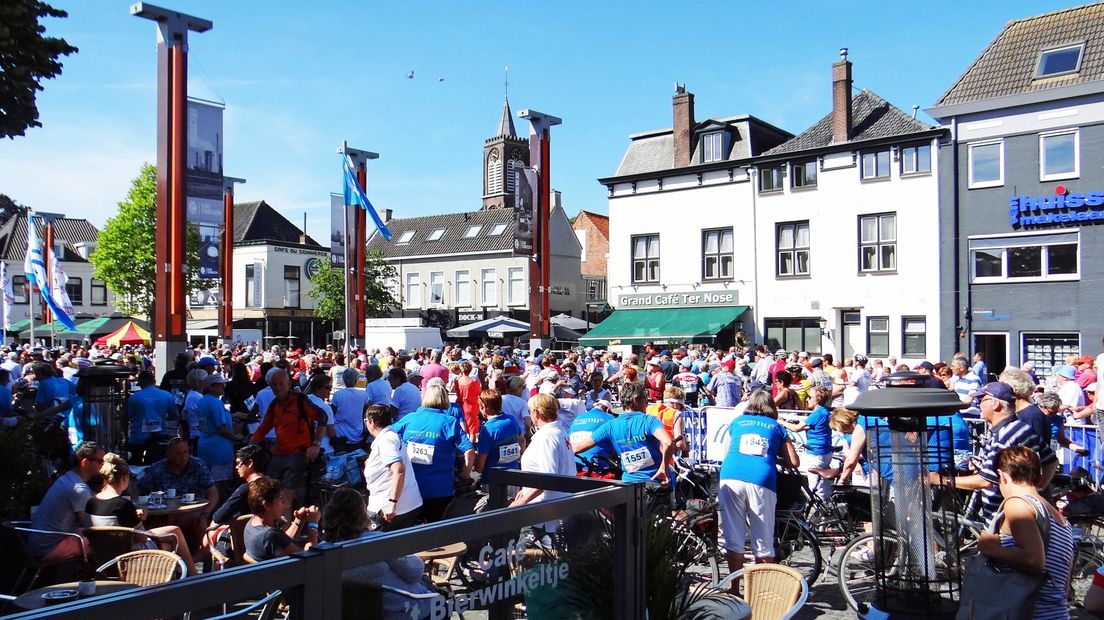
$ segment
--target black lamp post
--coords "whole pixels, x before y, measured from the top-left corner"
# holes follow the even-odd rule
[[[871,488],[874,542],[874,589],[869,601],[860,602],[859,616],[868,619],[952,618],[957,610],[959,589],[957,521],[953,503],[935,504],[927,473],[937,470],[953,482],[954,454],[949,416],[964,406],[955,394],[947,390],[922,387],[922,375],[902,371],[888,376],[885,389],[872,390],[859,395],[849,407],[867,417],[867,439],[871,468]]]

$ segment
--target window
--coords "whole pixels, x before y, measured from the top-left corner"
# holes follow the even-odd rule
[[[497,292],[496,269],[482,269],[480,273],[481,281],[481,305],[486,306],[493,306],[497,305]]]
[[[772,167],[765,167],[760,170],[759,177],[759,191],[763,193],[770,192],[781,191],[783,188],[784,166],[776,166]]]
[[[25,275],[12,275],[12,284],[13,292],[16,304],[24,304],[28,303],[28,298],[27,281]]]
[[[1035,78],[1044,78],[1059,75],[1078,72],[1080,68],[1084,43],[1041,51]]]
[[[489,232],[488,231],[488,236],[497,236],[502,234],[506,230],[507,224],[502,223],[493,225]]]
[[[902,352],[904,357],[920,357],[922,358],[926,356],[926,317],[903,317],[902,322],[902,331],[903,335]]]
[[[414,237],[415,231],[404,231],[400,236],[396,242],[398,244],[409,244],[413,237]]]
[[[405,290],[404,299],[405,307],[410,308],[421,308],[421,285],[420,274],[416,273],[407,273],[405,276]]]
[[[503,164],[497,151],[492,151],[488,157],[487,172],[487,194],[494,194],[502,192]]]
[[[883,150],[862,153],[862,180],[881,179],[885,179],[890,177],[890,152],[888,148]]]
[[[575,230],[574,233],[581,248],[580,261],[584,263],[587,259],[587,230]]]
[[[702,275],[703,279],[731,279],[733,275],[733,228],[715,230],[707,230],[702,232],[703,270]]]
[[[705,163],[723,160],[722,147],[722,132],[712,132],[702,135],[702,156],[701,161]]]
[[[889,356],[889,321],[888,317],[868,317],[867,322],[867,356],[872,357],[876,356],[881,357]]]
[[[602,302],[606,300],[606,280],[603,278],[584,278],[586,290],[586,302]]]
[[[1040,134],[1040,180],[1047,181],[1075,178],[1079,176],[1079,130]]]
[[[473,225],[468,228],[465,232],[463,236],[465,238],[472,238],[478,235],[478,234],[482,228],[482,225]]]
[[[1009,280],[1044,281],[1049,280],[1077,280],[1079,276],[1079,243],[1078,232],[974,239],[969,240],[973,281],[977,283],[994,282]]]
[[[429,279],[429,288],[430,298],[429,302],[431,306],[441,306],[445,304],[444,295],[444,272],[437,271],[435,272],[430,272]]]
[[[808,221],[779,224],[777,228],[777,275],[781,277],[810,275],[810,230]]]
[[[523,268],[519,267],[508,267],[508,273],[507,304],[511,306],[516,306],[525,305],[527,301],[527,287],[524,281]]]
[[[821,333],[818,318],[777,319],[767,318],[765,322],[766,343],[772,351],[779,349],[807,351],[811,354],[819,354],[821,350]]]
[[[792,168],[791,187],[795,189],[814,188],[817,184],[817,160],[802,162],[796,162],[792,164]]]
[[[654,283],[659,282],[660,274],[660,239],[658,234],[632,237],[632,260],[633,266],[632,283]]]
[[[1003,141],[992,141],[990,142],[973,143],[968,146],[968,188],[978,188],[995,187],[1003,185]]]
[[[435,241],[440,240],[445,232],[445,228],[439,228],[435,229],[428,234],[425,241]]]
[[[300,268],[297,266],[292,266],[284,265],[284,285],[285,289],[284,302],[284,308],[300,308]]]
[[[860,271],[868,272],[873,271],[896,271],[896,232],[895,213],[865,216],[860,216],[859,220],[860,228]]]
[[[901,175],[909,175],[930,174],[931,170],[931,149],[930,144],[922,144],[918,145],[904,146],[900,148]]]
[[[84,305],[83,290],[83,279],[79,277],[68,277],[65,288],[70,301],[73,306]]]
[[[107,289],[104,282],[94,278],[90,280],[91,296],[91,305],[98,306],[107,305]],[[247,281],[247,297],[249,296],[252,288]],[[253,265],[247,265],[247,272]]]
[[[455,295],[454,306],[461,308],[471,308],[471,289],[470,274],[468,270],[457,270],[455,273]]]
[[[1054,367],[1065,364],[1065,358],[1070,355],[1078,355],[1080,351],[1080,340],[1079,333],[1023,333],[1022,338],[1022,360],[1034,362],[1036,372],[1042,380],[1048,378],[1052,375]]]
[[[245,301],[246,307],[261,307],[257,295],[256,278],[260,276],[255,263],[245,264]],[[93,302],[95,305],[96,293],[96,281],[93,279]]]

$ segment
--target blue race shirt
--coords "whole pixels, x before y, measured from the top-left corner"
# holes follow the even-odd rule
[[[765,416],[745,414],[735,418],[729,426],[730,440],[729,450],[724,459],[720,474],[721,479],[738,480],[757,485],[772,491],[777,491],[775,462],[787,438],[785,429],[775,420]]]
[[[129,441],[134,444],[141,444],[147,442],[151,437],[151,433],[164,433],[167,417],[177,412],[176,402],[172,394],[153,385],[149,385],[134,393],[128,398],[127,409],[130,428]]]
[[[220,399],[210,394],[205,394],[199,402],[197,409],[200,416],[200,422],[201,434],[199,439],[198,456],[206,463],[212,465],[224,465],[234,462],[234,447],[233,442],[218,432],[219,425],[232,429],[232,421],[229,413]]]
[[[856,424],[862,426],[866,434],[866,444],[865,448],[868,461],[871,467],[877,470],[880,477],[888,483],[892,484],[894,476],[891,460],[888,458],[891,452],[891,433],[886,420],[879,418],[859,415]],[[879,450],[875,450],[875,446],[879,446]]]
[[[35,398],[35,404],[48,408],[53,407],[61,402],[69,399],[75,392],[75,384],[57,376],[52,376],[39,382]]]
[[[501,414],[488,419],[480,428],[477,448],[478,454],[487,454],[483,470],[485,473],[489,467],[501,467],[509,469],[520,469],[521,448],[517,438],[524,433],[512,416]]]
[[[938,463],[947,463],[950,468],[955,460],[955,453],[972,453],[972,449],[968,425],[960,413],[947,416],[930,416],[925,419],[929,434],[928,445],[929,472],[939,470]]]
[[[571,424],[569,432],[570,441],[574,443],[586,440],[593,440],[593,432],[600,427],[614,418],[614,416],[600,409],[594,408],[576,417]],[[593,457],[599,455],[613,458],[617,454],[598,444],[578,455],[588,460]]]
[[[405,442],[419,490],[424,500],[454,496],[454,465],[457,454],[472,449],[472,445],[457,419],[445,411],[421,406],[417,411],[410,413],[390,428]]]
[[[659,442],[653,434],[664,426],[658,418],[641,412],[631,411],[624,413],[593,431],[592,440],[597,444],[619,455],[622,462],[622,480],[632,482],[648,482],[658,472],[662,459]],[[674,481],[673,473],[668,471],[669,480]]]
[[[829,411],[824,406],[818,405],[804,421],[810,427],[805,431],[806,439],[805,450],[807,454],[818,455],[823,455],[832,453],[832,434],[829,424]]]
[[[11,388],[7,386],[0,385],[0,415],[4,414],[13,409],[13,394]]]

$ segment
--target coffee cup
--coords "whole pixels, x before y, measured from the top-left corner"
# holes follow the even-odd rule
[[[169,499],[173,499],[176,498],[176,489],[174,488],[168,488],[165,492],[165,497]]]
[[[83,597],[94,596],[96,589],[96,581],[85,580],[87,581],[79,581],[77,590],[79,596]]]
[[[185,503],[191,503],[195,501],[195,493],[186,493],[182,495],[182,501]]]

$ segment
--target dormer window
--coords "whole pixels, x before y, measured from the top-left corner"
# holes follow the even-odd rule
[[[1080,70],[1084,47],[1084,43],[1043,50],[1040,54],[1035,78],[1046,78],[1060,75],[1076,73]]]
[[[433,229],[426,238],[426,241],[435,241],[440,240],[445,232],[444,228]]]
[[[702,163],[720,161],[723,159],[722,148],[722,132],[719,131],[703,134],[701,138],[702,148]]]
[[[492,226],[492,227],[488,233],[488,236],[497,236],[502,234],[506,229],[508,225],[500,223]]]
[[[411,241],[415,234],[415,231],[404,231],[400,236],[396,242],[398,244],[407,244]]]
[[[472,238],[477,236],[482,227],[481,225],[471,225],[466,231],[463,238]]]

